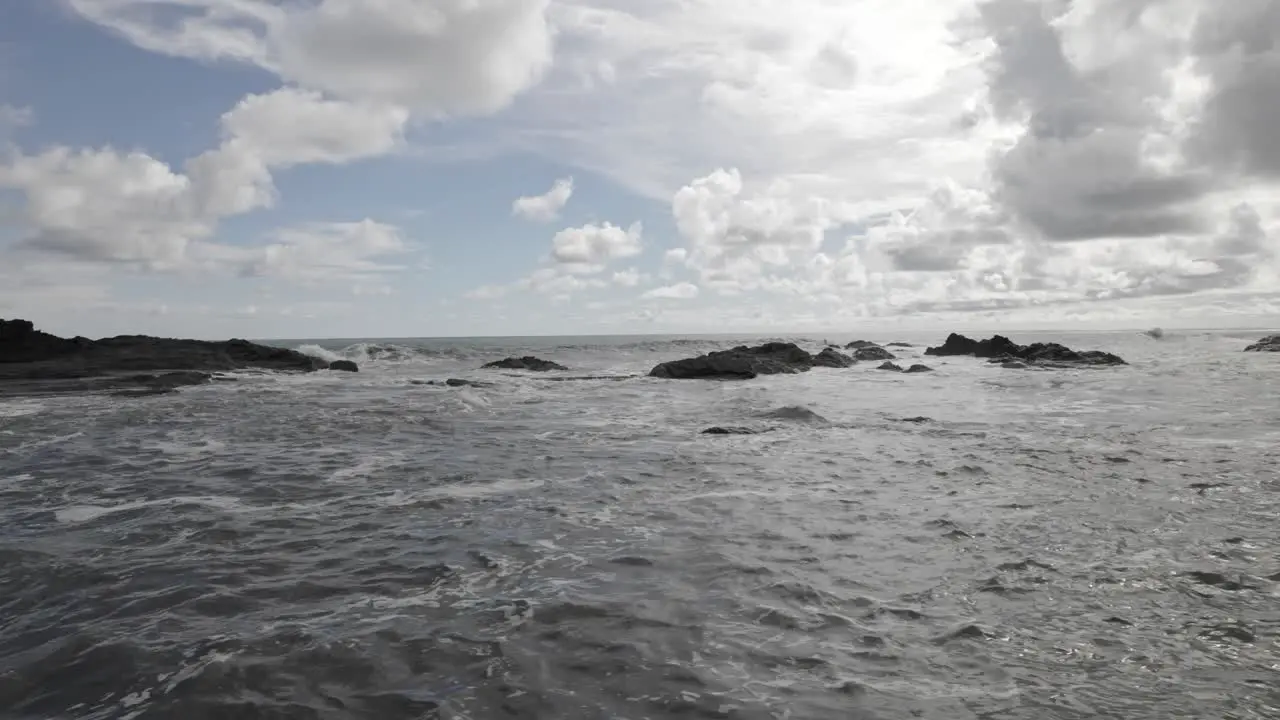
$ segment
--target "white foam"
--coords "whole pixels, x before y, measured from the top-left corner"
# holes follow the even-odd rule
[[[16,402],[6,402],[0,403],[0,418],[13,418],[27,416],[37,414],[45,410],[46,406],[38,402],[26,401],[18,401]]]
[[[93,505],[72,505],[55,510],[55,518],[58,522],[72,524],[88,522],[115,513],[150,507],[161,507],[186,504],[196,504],[228,511],[244,510],[238,499],[224,496],[182,496],[155,500],[124,503],[109,506]]]
[[[304,344],[295,348],[296,351],[309,356],[318,358],[327,362],[333,362],[339,360],[350,359],[343,355],[314,344]]]
[[[26,442],[12,449],[5,450],[5,452],[12,454],[17,454],[28,450],[32,450],[72,440],[83,436],[83,432],[76,432],[63,435],[55,436],[40,440]]]

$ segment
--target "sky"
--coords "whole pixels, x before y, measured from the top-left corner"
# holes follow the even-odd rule
[[[273,338],[801,332],[862,328],[1241,327],[1280,324],[1280,0],[353,0],[14,0],[0,5],[0,317],[25,317],[58,334]]]

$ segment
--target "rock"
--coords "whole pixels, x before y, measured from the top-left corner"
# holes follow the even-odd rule
[[[884,348],[877,345],[873,345],[857,349],[853,356],[860,361],[879,361],[896,359],[896,356]]]
[[[913,364],[903,372],[910,374],[913,373],[932,372],[934,370],[926,365],[920,364]]]
[[[1006,369],[1026,369],[1029,367],[1026,363],[1019,361],[1004,361],[1001,366]]]
[[[327,362],[290,349],[263,345],[237,339],[222,342],[137,336],[120,336],[95,340],[79,337],[68,340],[36,330],[30,322],[22,320],[0,320],[0,394],[58,393],[108,389],[145,391],[149,394],[209,380],[209,373],[247,369],[305,372],[328,368]]]
[[[844,348],[855,350],[870,347],[879,347],[878,344],[870,341],[862,340],[857,340],[847,344]]]
[[[359,372],[359,367],[355,362],[348,360],[338,360],[330,363],[328,369],[332,371],[354,372]]]
[[[444,384],[449,387],[477,387],[481,388],[488,387],[492,387],[491,383],[452,378],[444,380]]]
[[[828,347],[821,351],[813,360],[813,364],[818,367],[839,368],[845,368],[850,367],[855,364],[856,360],[833,348]]]
[[[518,358],[510,357],[484,365],[483,369],[499,369],[524,370],[537,372],[558,371],[564,371],[569,369],[557,363],[530,356],[526,356]]]
[[[925,350],[925,355],[934,356],[946,356],[971,355],[981,358],[991,358],[1016,354],[1020,347],[1007,338],[997,334],[988,340],[978,341],[952,332],[941,347],[930,347]]]
[[[752,379],[759,375],[776,374],[792,374],[809,371],[815,364],[814,356],[793,343],[774,342],[754,347],[741,346],[728,350],[714,352],[694,358],[665,362],[654,367],[648,375],[652,377],[670,379]]]
[[[1001,363],[1019,362],[1042,367],[1078,367],[1124,365],[1126,361],[1113,354],[1100,351],[1076,351],[1057,343],[1036,343],[1026,346],[1018,345],[1006,337],[997,335],[985,340],[974,340],[952,332],[942,346],[926,348],[925,355],[939,356],[971,355]]]
[[[897,364],[889,360],[876,368],[882,370],[896,372],[904,372],[904,368]]]
[[[1263,338],[1256,343],[1246,347],[1245,352],[1280,352],[1280,335],[1275,335]]]
[[[751,435],[758,434],[764,431],[743,427],[738,427],[734,426],[728,427],[714,426],[704,430],[699,434],[710,435]]]
[[[884,347],[909,348],[915,347],[912,344],[903,342],[893,342],[888,344]]]
[[[893,362],[885,362],[876,369],[902,373],[915,373],[932,372],[934,369],[922,364],[914,364],[905,369],[901,366]]]
[[[791,421],[817,425],[828,425],[829,421],[824,417],[808,408],[801,406],[786,406],[762,414],[761,417],[777,420]]]

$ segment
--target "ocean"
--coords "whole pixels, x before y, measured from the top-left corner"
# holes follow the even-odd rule
[[[1280,718],[1280,356],[1240,351],[1264,332],[1168,332],[1160,340],[1138,333],[1012,335],[1118,353],[1130,366],[1079,370],[1011,370],[966,357],[921,358],[943,336],[905,332],[869,340],[915,344],[894,351],[937,372],[911,376],[877,371],[875,363],[739,382],[666,381],[642,377],[653,365],[758,338],[494,338],[467,340],[301,340],[276,343],[360,363],[361,373],[244,374],[146,399],[90,395],[0,400],[0,718],[473,719],[1057,719]],[[525,353],[560,362],[571,371],[540,374],[478,369],[484,362]],[[717,424],[769,431],[745,436],[701,435]],[[854,336],[793,339],[814,350]],[[428,384],[448,377],[492,383],[460,387]]]

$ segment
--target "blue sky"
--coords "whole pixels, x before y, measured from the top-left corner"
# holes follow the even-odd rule
[[[656,0],[644,4],[602,0],[54,0],[6,3],[0,10],[0,316],[27,317],[60,333],[278,337],[817,331],[851,327],[1267,325],[1279,306],[1280,155],[1274,143],[1280,52],[1249,38],[1280,20],[1274,0],[1246,0],[1221,8],[1190,0],[1154,0],[1127,14],[1103,0],[1060,3],[1031,0],[798,0],[787,7],[765,0]]]

